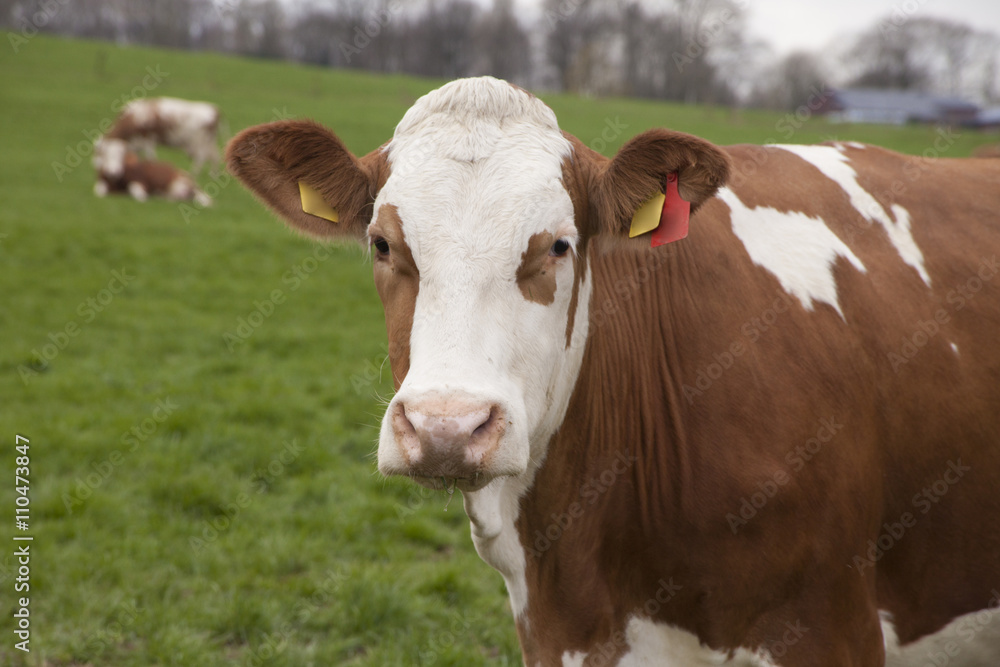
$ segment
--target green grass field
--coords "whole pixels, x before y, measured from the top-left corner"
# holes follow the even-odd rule
[[[204,212],[165,202],[93,197],[89,138],[113,119],[123,99],[148,94],[210,100],[222,107],[232,131],[279,117],[312,117],[330,126],[359,154],[381,145],[412,101],[441,82],[312,68],[208,54],[170,52],[40,37],[0,55],[0,408],[4,448],[0,499],[7,543],[0,551],[0,597],[4,619],[0,665],[185,665],[490,665],[521,664],[502,579],[475,555],[461,503],[398,480],[382,480],[375,472],[374,453],[381,402],[391,395],[381,308],[359,248],[321,248],[288,232],[227,177],[201,180],[217,204]],[[648,126],[669,126],[722,143],[854,139],[919,153],[934,147],[934,129],[845,126],[773,114],[628,101],[545,96],[569,131],[607,154]],[[15,434],[30,438],[30,529],[18,532],[14,523]],[[11,624],[16,597],[30,596],[30,654],[15,650]],[[14,535],[31,535],[30,592],[18,594]],[[960,157],[994,137],[963,132],[943,154]]]

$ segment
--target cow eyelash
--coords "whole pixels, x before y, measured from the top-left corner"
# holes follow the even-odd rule
[[[385,238],[377,236],[371,239],[371,246],[375,248],[379,256],[388,256],[390,251],[389,245]]]
[[[550,249],[550,255],[556,257],[561,257],[565,255],[571,247],[569,242],[564,239],[557,239]]]

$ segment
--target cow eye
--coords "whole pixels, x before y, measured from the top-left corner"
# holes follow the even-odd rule
[[[564,256],[570,248],[569,242],[563,239],[558,239],[552,246],[550,250],[550,255],[556,257]]]
[[[379,256],[383,256],[384,257],[389,255],[390,250],[388,242],[382,237],[374,237],[371,242],[371,244],[376,250]]]

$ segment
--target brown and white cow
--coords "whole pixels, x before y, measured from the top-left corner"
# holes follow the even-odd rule
[[[191,172],[197,175],[206,162],[214,170],[220,163],[217,137],[220,118],[219,109],[211,103],[163,97],[135,100],[126,105],[110,130],[97,141],[96,149],[102,151],[110,162],[114,158],[123,159],[126,151],[140,151],[148,159],[156,158],[156,145],[179,148],[192,159]]]
[[[528,93],[492,78],[455,81],[417,100],[384,147],[356,159],[331,132],[312,122],[278,122],[244,130],[227,147],[228,168],[291,226],[322,239],[365,239],[372,247],[375,284],[384,305],[396,394],[387,407],[377,452],[380,472],[462,491],[476,549],[505,578],[526,665],[734,665],[819,667],[1000,664],[1000,342],[1000,162],[915,158],[860,144],[717,147],[699,138],[658,128],[637,135],[609,161],[559,129],[553,111]],[[674,172],[693,211],[689,238],[651,250],[648,234],[627,240],[633,214]],[[304,212],[301,188],[316,190],[331,211]]]
[[[95,195],[103,197],[109,194],[128,194],[138,201],[145,201],[151,196],[163,197],[173,201],[192,201],[204,207],[212,205],[212,199],[203,191],[198,188],[197,184],[189,174],[167,162],[161,161],[142,160],[134,153],[128,151],[120,162],[116,161],[112,169],[107,166],[100,151],[95,151],[93,161],[97,174],[94,190]]]

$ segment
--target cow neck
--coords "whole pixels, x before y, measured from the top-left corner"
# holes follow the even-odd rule
[[[648,589],[648,581],[623,581],[644,569],[642,558],[677,534],[687,514],[695,510],[695,493],[684,493],[691,486],[694,453],[686,446],[681,370],[683,312],[689,312],[692,296],[685,281],[686,267],[694,264],[690,249],[682,243],[651,251],[623,245],[614,250],[590,249],[593,285],[589,316],[589,335],[576,386],[560,429],[552,437],[546,459],[521,501],[517,526],[526,557],[528,614],[517,622],[526,654],[542,660],[553,659],[530,629],[533,620],[546,625],[545,647],[579,646],[588,638],[609,635],[626,619],[620,604],[623,588]],[[565,623],[547,624],[554,609]],[[672,555],[656,553],[660,567]]]

